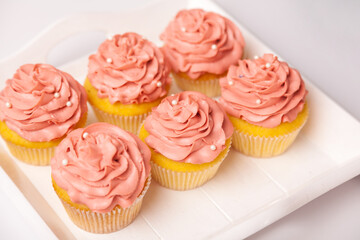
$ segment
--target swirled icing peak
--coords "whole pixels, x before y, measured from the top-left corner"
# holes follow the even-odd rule
[[[192,9],[188,10],[183,10],[177,13],[176,17],[170,22],[160,37],[164,42],[163,51],[172,66],[172,70],[176,72],[184,72],[193,79],[196,79],[205,73],[221,74],[225,73],[231,64],[235,64],[242,55],[245,43],[242,35],[240,31],[233,22],[228,19],[213,12],[207,12],[201,9]]]
[[[284,122],[292,122],[303,109],[307,93],[303,79],[297,70],[289,67],[287,63],[279,61],[277,57],[272,54],[264,54],[263,58],[253,59],[239,60],[238,65],[231,66],[226,77],[220,79],[220,84],[222,92],[220,102],[228,113],[236,117],[241,118],[252,124],[258,125],[263,127],[272,128],[277,126]]]
[[[169,75],[170,68],[166,63],[162,52],[155,45],[138,34],[129,32],[121,35],[116,35],[111,38],[104,41],[99,47],[97,53],[89,56],[88,77],[91,83],[98,91],[99,98],[108,98],[111,103],[119,102],[123,104],[130,104],[148,102],[154,101],[167,94],[167,87],[171,82]]]
[[[55,156],[51,161],[51,174],[56,184],[67,192],[72,202],[86,205],[91,210],[95,212],[108,212],[118,205],[125,208],[131,205],[140,194],[150,173],[150,150],[138,137],[116,126],[106,123],[95,123],[85,128],[72,131],[56,148]]]
[[[201,93],[197,92],[185,91],[173,96],[170,96],[162,100],[161,104],[157,108],[153,109],[152,114],[145,119],[145,129],[149,132],[149,136],[145,140],[148,145],[156,151],[170,159],[176,161],[197,164],[205,163],[214,160],[225,147],[225,141],[233,134],[233,127],[225,112],[217,102]]]
[[[70,131],[73,127],[87,111],[87,104],[86,106],[87,96],[85,90],[73,77],[66,73],[61,71],[50,65],[46,64],[27,64],[20,67],[16,72],[12,78],[7,80],[5,88],[0,93],[0,120],[5,122],[8,127],[27,140],[35,142],[39,142],[50,141],[62,137]]]

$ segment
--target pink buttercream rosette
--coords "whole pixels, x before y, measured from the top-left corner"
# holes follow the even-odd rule
[[[88,74],[88,79],[90,83],[97,91],[97,97],[103,99],[108,99],[111,104],[119,103],[125,105],[134,104],[136,105],[158,101],[167,95],[171,82],[169,75],[170,70],[164,55],[157,46],[136,33],[129,32],[127,33],[114,35],[112,38],[105,41],[100,45],[97,52],[89,57]],[[98,104],[94,104],[98,101],[91,96],[89,100],[93,107],[95,114],[100,121],[111,123],[121,127],[134,133],[138,131],[139,126],[151,111],[151,108],[140,109],[141,113],[127,114],[113,113],[109,109]]]
[[[18,69],[12,78],[7,80],[5,88],[0,93],[0,120],[7,126],[2,135],[13,155],[20,160],[33,165],[48,165],[50,160],[54,153],[54,146],[57,140],[65,136],[68,132],[77,127],[82,127],[85,123],[87,115],[87,95],[84,88],[70,75],[48,64],[25,64]],[[7,137],[14,134],[15,138]],[[9,134],[9,130],[15,132]],[[50,145],[45,143],[50,142]]]
[[[221,97],[219,101],[229,115],[234,117],[230,119],[241,119],[253,125],[257,126],[258,132],[269,131],[285,123],[292,123],[302,111],[308,111],[305,105],[305,100],[307,93],[304,82],[299,72],[295,69],[289,67],[287,63],[278,60],[278,58],[272,54],[264,54],[262,58],[239,60],[237,65],[231,66],[226,77],[220,79],[221,92]],[[306,121],[308,112],[299,127],[290,132],[285,129],[279,132],[275,129],[269,137],[265,137],[258,133],[253,133],[243,129],[235,128],[233,142],[233,146],[238,150],[248,155],[259,157],[269,157],[281,154],[292,144],[302,127]]]
[[[194,80],[205,73],[222,74],[227,71],[228,67],[232,64],[234,64],[241,58],[245,44],[241,32],[232,21],[214,12],[207,12],[201,9],[192,9],[179,11],[174,19],[170,22],[160,37],[164,42],[163,50],[172,67],[172,71],[185,73]]]
[[[219,76],[225,74],[229,66],[236,63],[242,56],[245,43],[242,35],[240,31],[234,23],[228,19],[214,12],[207,12],[201,9],[180,10],[175,17],[168,25],[160,37],[164,42],[163,51],[171,65],[174,79],[179,87],[184,90],[197,91],[201,92],[211,97],[217,96],[221,93],[218,80]]]
[[[157,46],[136,33],[127,32],[121,35],[119,34],[115,35],[109,40],[104,41],[99,47],[97,52],[89,57],[88,74],[88,78],[93,86],[97,89],[99,98],[108,98],[111,104],[118,102],[122,104],[136,104],[154,101],[162,97],[166,96],[171,80],[169,73],[170,69],[166,62],[163,54]]]
[[[144,141],[156,152],[172,161],[179,163],[184,163],[181,170],[168,168],[165,166],[156,164],[156,158],[151,162],[153,170],[152,172],[154,179],[158,181],[161,185],[178,190],[184,190],[198,187],[213,177],[225,156],[221,160],[217,159],[220,154],[228,151],[230,146],[229,142],[233,131],[232,125],[222,107],[216,102],[203,94],[196,92],[185,91],[173,96],[166,97],[157,108],[153,110],[152,114],[145,120],[144,127],[149,134]],[[210,167],[199,168],[195,171],[192,169],[186,170],[186,164],[199,165],[207,164]],[[217,158],[216,164],[208,164],[212,162]]]
[[[279,61],[277,57],[272,54],[264,54],[263,58],[253,59],[239,60],[237,65],[230,66],[227,76],[220,80],[222,91],[220,102],[225,109],[227,113],[235,117],[243,119],[252,124],[268,128],[272,128],[277,126],[284,122],[292,122],[302,110],[304,106],[307,93],[304,82],[297,70],[289,67],[287,63]]]
[[[70,133],[59,145],[56,149],[55,157],[51,160],[51,174],[56,186],[66,192],[71,200],[67,200],[58,190],[57,192],[67,212],[76,225],[90,232],[103,233],[115,231],[120,229],[131,223],[138,213],[144,196],[150,183],[150,150],[137,136],[108,123],[95,123],[83,129],[78,129]],[[87,209],[78,208],[74,203],[87,207]]]
[[[0,93],[0,120],[5,122],[9,128],[17,133],[23,138],[29,141],[36,142],[45,142],[60,138],[67,134],[71,129],[87,111],[87,104],[86,106],[87,96],[85,90],[74,78],[67,73],[63,72],[48,64],[25,64],[18,69],[12,78],[6,81],[6,86]]]

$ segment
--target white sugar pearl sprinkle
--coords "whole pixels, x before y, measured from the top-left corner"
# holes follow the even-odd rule
[[[83,134],[83,138],[86,138],[88,136],[88,132],[84,132]]]
[[[12,106],[13,105],[9,102],[6,102],[5,104],[7,108],[11,108]]]
[[[210,148],[213,152],[214,151],[216,150],[216,146],[215,145],[211,145]]]
[[[265,67],[268,68],[272,65],[270,63],[266,63]]]
[[[257,104],[261,104],[261,100],[259,99],[257,99],[256,102]]]
[[[156,83],[157,87],[161,87],[162,86],[162,82],[159,81]]]
[[[107,38],[108,40],[112,40],[114,35],[115,34],[108,34]]]
[[[234,83],[233,81],[229,81],[228,83],[231,87]]]
[[[172,100],[171,104],[173,105],[177,105],[178,101],[177,103],[177,100],[173,99],[175,100]]]
[[[57,92],[55,92],[54,95],[55,98],[59,98],[60,96],[61,95]]]
[[[254,59],[258,59],[259,58],[256,54],[254,57]]]
[[[107,58],[106,61],[108,63],[112,63],[114,61],[110,58]]]
[[[62,161],[62,165],[67,166],[68,164],[68,160],[67,159],[63,159]]]
[[[71,101],[67,101],[66,104],[66,106],[71,107],[72,106],[72,102]]]
[[[214,44],[210,47],[213,49],[217,49],[217,45],[215,44]]]
[[[181,31],[184,32],[186,32],[186,28],[185,27],[181,27]]]

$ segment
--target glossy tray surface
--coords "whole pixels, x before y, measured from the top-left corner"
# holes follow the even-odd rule
[[[4,168],[58,238],[97,239],[196,239],[212,238],[220,239],[243,238],[250,235],[286,215],[317,197],[360,173],[360,124],[305,78],[307,89],[309,90],[308,101],[310,109],[310,118],[292,147],[283,155],[272,158],[258,159],[244,156],[232,149],[215,178],[200,188],[184,192],[179,192],[166,189],[153,182],[144,200],[140,214],[132,224],[119,232],[99,235],[88,233],[78,228],[72,223],[52,188],[50,178],[50,167],[36,167],[27,165],[17,160],[7,159]],[[229,17],[224,11],[215,4],[207,0],[195,1],[164,1],[130,13],[118,14],[86,14],[72,17],[56,23],[16,55],[0,63],[0,85],[3,86],[5,79],[11,76],[18,66],[26,62],[46,62],[47,53],[61,40],[82,31],[101,30],[106,34],[129,31],[134,31],[159,44],[158,37],[168,21],[181,9],[197,7],[217,12]],[[246,43],[245,57],[251,57],[272,51],[240,24],[238,24],[244,36]],[[87,56],[64,64],[60,69],[68,72],[81,82],[85,79],[87,68]],[[4,143],[0,150],[2,155],[8,154]],[[89,123],[94,122],[95,118],[90,110]],[[172,92],[178,92],[177,88],[173,85]]]

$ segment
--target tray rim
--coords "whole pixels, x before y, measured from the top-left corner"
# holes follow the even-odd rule
[[[350,114],[344,109],[336,102],[334,101],[325,94],[322,91],[322,90],[315,86],[314,86],[318,91],[332,101],[333,105],[334,104],[350,117],[354,119],[353,120],[358,122],[356,118]],[[249,30],[242,25],[237,22],[234,18],[231,18],[234,22],[242,27],[242,29],[246,29],[247,32],[255,39],[259,42],[263,44],[266,48],[273,52],[269,47],[258,38]],[[19,52],[14,55],[4,59],[5,60],[0,60],[0,67],[3,63],[4,65],[8,62],[10,62],[19,57],[23,51],[24,50],[20,50],[20,52]],[[212,2],[209,0],[205,0],[203,1],[199,1],[201,2],[209,4],[216,8],[221,12],[226,13],[223,9],[216,4]],[[66,18],[65,20],[61,20],[57,23],[47,29],[50,29],[60,23],[60,25],[61,25],[66,22],[70,19],[73,19],[73,17],[69,17],[71,18]],[[30,48],[32,46],[31,44],[24,48],[26,49]],[[306,80],[306,83],[309,84],[309,83],[313,85],[310,81]],[[92,14],[82,14],[83,16],[86,15],[94,15]],[[37,38],[33,40],[35,43]],[[338,184],[333,187],[340,185]],[[0,72],[0,76],[1,78],[1,74]],[[227,15],[228,17],[228,14],[224,14]],[[72,62],[68,63],[71,64]],[[308,78],[303,77],[306,79]],[[329,188],[327,191],[330,190]],[[46,30],[43,31],[46,32]],[[237,224],[232,224],[235,225]],[[230,228],[229,231],[231,230]],[[216,234],[215,237],[217,236]]]

